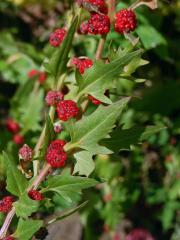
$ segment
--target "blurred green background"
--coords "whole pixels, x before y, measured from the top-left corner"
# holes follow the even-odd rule
[[[90,199],[90,204],[81,212],[84,226],[83,233],[83,240],[95,240],[113,230],[120,236],[129,229],[136,228],[144,228],[149,230],[156,240],[180,240],[180,234],[180,111],[180,57],[180,2],[175,1],[159,1],[159,8],[153,12],[146,7],[137,8],[138,26],[134,36],[139,36],[142,47],[146,50],[143,58],[150,62],[138,69],[134,76],[143,82],[138,84],[132,81],[122,80],[117,90],[117,94],[136,96],[129,108],[123,116],[122,123],[127,127],[132,127],[136,124],[162,126],[163,130],[155,134],[142,144],[131,147],[133,151],[121,151],[119,155],[114,155],[109,158],[99,155],[96,160],[97,166],[94,175],[106,179],[106,183],[99,189],[86,191],[86,198]],[[48,81],[35,100],[31,95],[17,101],[17,92],[28,80],[27,74],[31,69],[40,68],[43,60],[48,52],[48,38],[51,31],[58,26],[63,26],[64,22],[69,25],[69,12],[74,1],[42,0],[37,1],[17,0],[2,0],[0,4],[0,130],[0,150],[9,149],[13,152],[17,152],[17,148],[11,141],[11,137],[4,127],[4,120],[10,115],[23,124],[26,119],[30,119],[25,130],[27,141],[35,143],[40,130],[40,124],[43,119],[41,114],[43,103],[44,93],[48,87]],[[73,54],[80,56],[88,56],[93,59],[97,45],[98,37],[89,36],[85,37],[79,35],[74,42]],[[130,44],[123,37],[112,31],[108,36],[108,40],[104,53],[108,51],[109,41],[115,47],[122,47]],[[0,157],[0,170],[1,192],[4,192],[4,167]],[[117,1],[117,10],[130,4],[129,1]],[[32,115],[32,110],[36,105],[36,111]],[[29,101],[31,101],[31,109],[29,109]],[[60,203],[62,208],[64,203]]]

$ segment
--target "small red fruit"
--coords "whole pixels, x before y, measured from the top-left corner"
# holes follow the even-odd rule
[[[13,137],[13,142],[18,145],[20,145],[24,143],[24,137],[23,136],[19,134],[15,134]]]
[[[9,196],[5,197],[0,201],[0,212],[6,213],[10,211],[12,207],[12,205],[14,201],[13,197]]]
[[[65,151],[63,150],[50,150],[52,151],[47,151],[46,156],[46,161],[50,164],[52,168],[59,168],[65,166],[65,163],[67,159],[67,155]]]
[[[4,238],[2,239],[4,240],[14,240],[16,239],[12,236],[8,236]]]
[[[88,21],[88,33],[96,35],[98,34],[103,35],[107,34],[110,30],[110,20],[108,16],[106,15],[96,13],[92,13],[90,19]]]
[[[104,203],[105,202],[106,203],[111,201],[112,199],[112,194],[110,193],[103,196]]]
[[[71,61],[72,64],[76,66],[80,73],[83,74],[85,71],[85,69],[90,68],[93,66],[93,61],[91,59],[87,58],[78,58],[74,57]]]
[[[79,34],[88,34],[88,26],[89,28],[88,23],[86,20],[85,22],[81,23],[80,27],[78,31]]]
[[[31,78],[32,78],[39,75],[39,71],[35,69],[33,69],[28,72],[28,77]]]
[[[86,3],[92,5],[92,7],[97,8],[98,11],[104,14],[107,14],[108,13],[108,9],[106,5],[105,0],[84,0],[85,5]]]
[[[99,100],[90,95],[88,95],[89,100],[95,105],[99,105],[103,103]]]
[[[136,228],[134,229],[126,236],[125,240],[137,240],[141,239],[146,240],[155,240],[153,236],[152,236],[150,232],[145,229],[140,228]]]
[[[51,32],[49,42],[51,46],[56,47],[57,47],[61,44],[65,37],[67,32],[64,28],[58,28],[60,29],[56,29],[52,34]]]
[[[63,121],[67,121],[71,118],[73,118],[77,116],[79,111],[79,108],[77,106],[76,102],[75,102],[71,100],[64,100],[59,103],[58,102],[57,109],[58,118]]]
[[[40,201],[44,199],[43,195],[38,191],[36,190],[30,190],[28,193],[28,195],[31,199],[36,201]]]
[[[20,159],[23,159],[25,161],[30,161],[32,159],[33,155],[33,150],[26,144],[24,144],[23,147],[22,146],[19,150],[19,155]]]
[[[44,83],[47,78],[47,74],[44,72],[39,72],[39,75],[38,80],[40,84]]]
[[[48,147],[47,151],[56,150],[62,150],[64,146],[66,143],[64,140],[58,139],[53,141],[52,141]]]
[[[61,101],[64,99],[64,94],[62,92],[56,91],[49,91],[46,96],[45,99],[45,100],[47,104],[47,105],[51,106],[55,106]]]
[[[121,9],[120,11],[116,13],[115,26],[115,31],[116,31],[122,34],[125,32],[129,32],[135,30],[136,26],[137,26],[137,22],[135,13],[130,9]]]
[[[64,140],[59,139],[51,142],[47,149],[46,154],[46,161],[54,168],[59,168],[64,166],[65,164],[66,158],[67,160],[67,155],[63,148],[66,143]]]
[[[7,119],[6,122],[6,126],[8,130],[9,131],[13,133],[17,133],[20,129],[20,126],[19,125],[15,120],[11,119]]]

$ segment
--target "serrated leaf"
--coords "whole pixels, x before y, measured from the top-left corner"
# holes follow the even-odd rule
[[[6,167],[7,174],[7,178],[6,182],[7,184],[6,189],[11,193],[16,196],[18,196],[22,195],[26,188],[27,188],[28,184],[28,182],[22,173],[18,170],[16,165],[13,160],[9,158],[7,154],[4,151],[3,155],[5,164],[7,168]]]
[[[81,96],[85,94],[89,94],[93,96],[99,100],[104,102],[106,103],[110,103],[110,102],[107,97],[104,96],[105,91],[110,88],[112,88],[114,84],[113,84],[116,79],[119,75],[119,74],[123,72],[123,68],[131,61],[142,54],[142,50],[139,50],[132,52],[122,56],[118,57],[110,63],[106,64],[101,61],[96,61],[92,67],[86,70],[83,76],[83,80],[79,86],[79,96]]]
[[[76,160],[76,164],[75,165],[73,174],[78,173],[80,175],[84,175],[88,177],[94,170],[95,168],[95,164],[92,157],[93,155],[94,154],[87,152],[89,151],[80,151],[82,152],[75,153],[74,156]]]
[[[59,195],[68,201],[71,202],[73,201],[74,197],[75,196],[79,195],[83,189],[89,188],[94,186],[99,183],[95,180],[90,178],[84,177],[71,176],[69,172],[66,172],[61,175],[58,175],[49,177],[46,183],[47,185],[48,186],[41,191],[44,192],[48,192],[50,191],[58,193]]]
[[[43,159],[44,159],[44,158],[46,151],[47,148],[49,144],[53,139],[54,141],[55,134],[53,124],[49,115],[46,117],[45,130],[45,136],[43,145],[41,149],[41,151],[40,158]]]
[[[67,35],[61,45],[53,54],[48,64],[46,64],[46,68],[48,72],[49,72],[54,76],[57,81],[59,77],[60,76],[65,72],[67,63],[68,61],[68,55],[71,48],[72,43],[74,35],[75,32],[77,27],[78,21],[78,17],[76,17],[73,21],[73,22],[67,34]]]
[[[121,150],[129,150],[131,145],[140,143],[141,142],[148,139],[149,137],[158,132],[162,130],[165,127],[159,126],[152,126],[148,127],[136,126],[129,129],[125,129],[119,128],[115,129],[110,135],[110,138],[104,139],[102,142],[105,146],[112,150],[112,151],[117,152]]]
[[[41,116],[39,113],[41,112],[43,105],[44,96],[43,91],[41,88],[38,92],[31,92],[31,93],[24,103],[20,106],[19,112],[20,116],[20,121],[23,126],[23,130],[22,133],[24,134],[28,131],[30,130],[33,131],[39,130],[40,126],[39,125],[40,119],[41,121]]]
[[[133,59],[128,65],[124,67],[124,73],[120,76],[129,76],[136,71],[136,69],[149,63],[149,62],[145,60],[140,57],[137,57]]]
[[[32,220],[28,219],[26,220],[20,219],[18,223],[17,229],[13,235],[16,238],[20,240],[27,240],[31,239],[34,234],[43,226],[43,221],[39,220]]]
[[[57,217],[53,219],[48,222],[48,225],[60,220],[61,220],[73,214],[78,211],[86,205],[87,205],[88,201],[85,202],[79,205],[68,210],[67,210],[59,216],[57,216]]]
[[[92,154],[103,153],[104,155],[104,147],[102,150],[102,148],[98,143],[101,139],[105,138],[113,127],[117,119],[127,104],[130,98],[123,98],[123,99],[109,106],[99,106],[90,116],[86,116],[82,119],[69,127],[67,127],[67,130],[69,130],[71,137],[71,142],[68,144],[72,144],[78,148],[84,149],[92,153]]]
[[[18,201],[13,204],[14,208],[15,206],[16,214],[17,216],[22,218],[26,218],[30,216],[31,216],[31,214],[37,211],[39,206],[39,202],[37,201],[31,200],[27,194],[28,193],[26,193],[22,195]]]

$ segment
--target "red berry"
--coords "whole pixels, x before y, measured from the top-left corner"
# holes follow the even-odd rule
[[[78,31],[79,34],[88,34],[88,26],[89,28],[88,23],[86,20],[85,22],[81,23],[80,27]]]
[[[89,3],[90,4],[96,8],[97,8],[98,11],[104,14],[107,14],[108,13],[108,9],[106,5],[105,0],[84,0],[84,3]]]
[[[63,148],[66,143],[64,140],[62,140],[58,139],[51,142],[47,149],[46,154],[46,160],[53,168],[57,168],[62,167],[65,165],[65,162],[67,158],[67,155]]]
[[[57,109],[58,118],[63,121],[66,121],[77,116],[79,111],[79,108],[77,106],[76,102],[75,102],[71,100],[64,100],[59,103],[58,102]]]
[[[112,194],[110,193],[103,196],[104,203],[105,202],[106,203],[111,201],[112,199]]]
[[[54,31],[54,32],[50,34],[50,37],[49,42],[51,46],[56,47],[57,47],[61,44],[65,37],[67,32],[65,29],[61,28],[57,29]]]
[[[54,126],[54,132],[57,133],[61,133],[62,129],[63,129],[60,123],[55,123]]]
[[[64,166],[65,164],[66,158],[67,160],[67,155],[65,151],[63,150],[50,150],[52,151],[47,151],[46,156],[46,161],[54,168],[59,168]]]
[[[16,239],[12,236],[8,236],[4,238],[2,239],[4,240],[14,240]]]
[[[146,230],[147,229],[136,228],[138,229],[134,229],[126,236],[125,240],[137,240],[141,239],[146,240],[154,240],[154,239],[151,234],[151,233]]]
[[[46,96],[45,99],[45,100],[47,104],[47,105],[51,106],[55,106],[61,101],[64,99],[64,94],[62,92],[56,91],[49,91]]]
[[[23,144],[24,140],[24,137],[23,136],[19,134],[15,134],[13,137],[13,142],[18,145],[19,145]]]
[[[64,146],[66,143],[64,140],[58,139],[53,141],[52,141],[48,147],[47,151],[50,152],[48,151],[55,150],[62,150]]]
[[[102,35],[107,34],[110,30],[110,20],[108,16],[106,15],[96,13],[92,13],[90,18],[88,22],[88,33],[96,35],[98,34]]]
[[[9,131],[13,133],[17,133],[20,129],[20,126],[19,125],[15,120],[11,119],[7,119],[6,122],[6,126],[8,130]]]
[[[78,5],[81,6],[83,2],[83,0],[75,0]]]
[[[129,32],[135,30],[137,23],[136,16],[134,12],[130,9],[121,9],[120,11],[116,13],[115,26],[115,31],[116,31],[122,34],[122,33],[127,32]]]
[[[88,95],[89,100],[91,100],[91,102],[95,105],[99,105],[103,103],[99,100],[90,95]]]
[[[32,78],[39,75],[39,71],[35,69],[33,69],[28,72],[28,77],[31,78]]]
[[[10,211],[12,207],[12,205],[14,201],[13,197],[9,196],[5,197],[0,201],[0,212],[6,213]]]
[[[44,72],[39,72],[39,75],[38,80],[40,84],[44,83],[44,82],[47,78],[47,74]]]
[[[90,68],[92,67],[93,63],[93,61],[91,59],[87,58],[78,58],[74,57],[71,62],[72,64],[76,66],[81,74],[83,74],[85,70],[85,69]]]
[[[32,159],[33,155],[33,150],[26,144],[24,144],[23,147],[22,146],[19,150],[19,157],[25,161],[30,161]]]
[[[43,195],[38,191],[36,190],[31,190],[28,192],[28,196],[33,200],[40,201],[44,199]]]

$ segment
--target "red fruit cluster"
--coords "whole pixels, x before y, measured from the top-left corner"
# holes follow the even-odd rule
[[[14,240],[16,239],[12,236],[8,236],[4,238],[2,239],[4,240]]]
[[[46,96],[45,99],[45,100],[47,104],[47,105],[51,106],[55,106],[61,101],[64,99],[64,94],[62,92],[56,91],[49,91]]]
[[[39,71],[35,69],[33,69],[28,72],[28,76],[29,78],[33,78],[37,77],[40,84],[44,83],[45,79],[46,81],[47,76],[45,72]]]
[[[67,158],[67,155],[63,148],[65,144],[65,141],[61,140],[55,140],[51,142],[51,143],[48,147],[46,153],[46,161],[54,168],[59,168],[64,166]]]
[[[115,31],[116,31],[122,34],[122,33],[127,32],[133,31],[136,28],[137,22],[135,13],[130,9],[121,9],[120,11],[116,13],[115,26]]]
[[[83,74],[85,71],[85,69],[92,67],[93,63],[93,61],[91,59],[87,58],[78,58],[74,57],[71,62],[72,64],[76,66],[80,73]]]
[[[25,161],[30,161],[32,159],[33,155],[33,150],[26,144],[24,144],[23,147],[22,146],[19,150],[19,155],[20,159],[23,159]]]
[[[97,7],[97,11],[102,12],[100,13],[106,14],[108,13],[108,9],[106,5],[105,0],[84,0],[83,5],[89,4],[96,9]]]
[[[77,106],[76,102],[75,102],[71,100],[64,100],[59,103],[58,102],[57,109],[58,118],[63,121],[67,121],[71,118],[73,118],[77,116],[79,111],[79,108]]]
[[[7,119],[6,122],[6,126],[8,130],[9,131],[13,133],[17,133],[20,129],[20,126],[19,125],[15,120],[11,119]]]
[[[137,240],[141,239],[146,240],[154,240],[154,239],[151,234],[151,233],[146,230],[147,229],[138,228],[136,229],[134,229],[126,236],[125,240]]]
[[[28,195],[31,199],[36,201],[40,201],[44,199],[43,195],[38,191],[36,190],[30,190],[28,193]]]
[[[95,105],[99,105],[103,103],[99,100],[90,95],[88,95],[89,100]]]
[[[14,201],[13,197],[9,196],[5,197],[0,201],[0,212],[6,213],[10,211],[12,207],[12,205]]]
[[[90,19],[88,21],[88,33],[96,35],[98,34],[103,35],[107,34],[110,30],[110,20],[108,16],[106,15],[96,13],[92,13]]]
[[[56,29],[53,33],[50,34],[49,42],[51,46],[56,47],[57,47],[61,44],[65,37],[67,32],[64,28],[58,28],[60,29]]]

